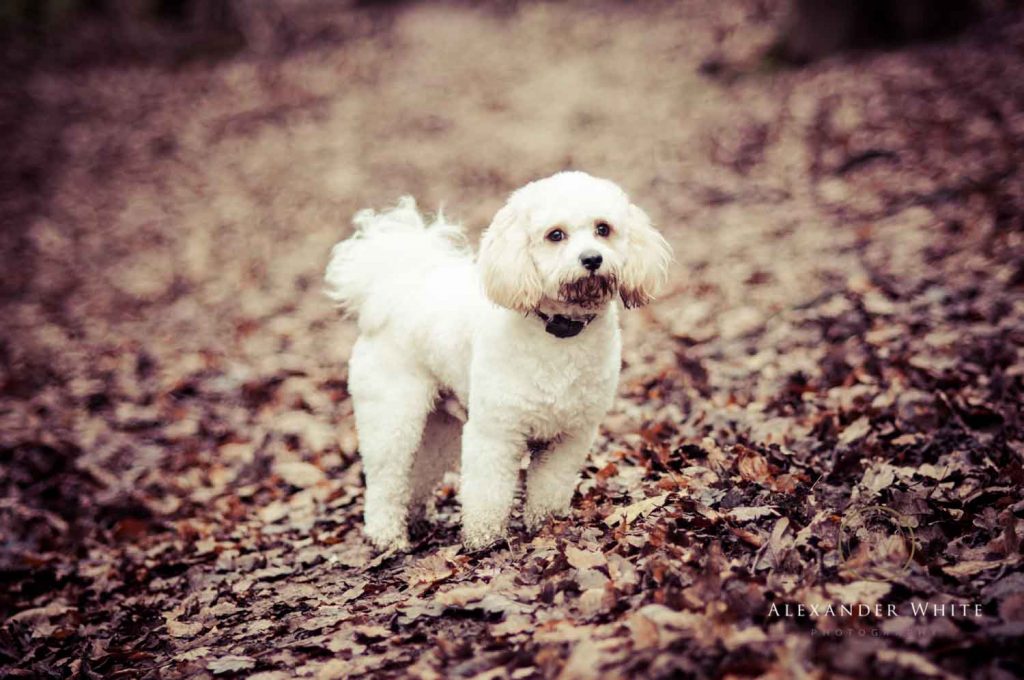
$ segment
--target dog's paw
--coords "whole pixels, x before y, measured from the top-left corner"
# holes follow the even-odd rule
[[[470,554],[479,553],[483,553],[507,543],[504,536],[481,541],[481,540],[463,538],[463,545],[465,553]]]
[[[364,535],[371,545],[377,550],[381,552],[406,552],[411,548],[411,544],[407,535],[405,532],[375,532],[364,528]]]
[[[463,544],[468,552],[477,552],[485,550],[504,540],[506,535],[502,527],[497,529],[491,527],[475,526],[464,526],[463,531]]]
[[[545,525],[552,514],[547,509],[536,509],[525,507],[523,513],[523,522],[525,527],[530,533],[534,533]]]
[[[532,533],[545,526],[549,521],[559,519],[564,519],[570,516],[572,511],[571,507],[567,505],[557,505],[549,503],[530,502],[528,498],[523,509],[523,520],[525,528]]]

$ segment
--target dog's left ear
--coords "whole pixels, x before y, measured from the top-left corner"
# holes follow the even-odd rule
[[[511,199],[495,216],[491,224],[482,236],[478,262],[482,280],[487,297],[500,306],[524,313],[532,312],[539,303],[543,293],[542,282],[529,251],[529,235],[521,211]]]
[[[671,248],[663,237],[653,226],[650,219],[642,209],[631,204],[628,211],[627,240],[627,251],[619,288],[620,295],[626,308],[633,308],[645,305],[653,299],[665,284],[672,255]]]

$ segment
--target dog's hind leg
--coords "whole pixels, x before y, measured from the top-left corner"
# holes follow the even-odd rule
[[[412,489],[410,507],[410,528],[415,534],[418,524],[424,523],[428,518],[435,489],[442,480],[446,472],[453,471],[457,468],[461,442],[462,422],[451,415],[441,408],[437,408],[427,418],[421,444],[415,455],[412,476]]]
[[[383,550],[408,548],[407,522],[413,489],[413,469],[415,453],[420,446],[427,417],[434,404],[436,386],[431,378],[389,346],[360,338],[353,349],[349,373],[349,385],[352,395],[361,456],[366,483],[364,515],[364,533],[376,547]]]

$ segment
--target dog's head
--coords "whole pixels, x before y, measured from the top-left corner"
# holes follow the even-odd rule
[[[525,313],[535,310],[545,300],[585,310],[605,306],[617,293],[629,309],[649,303],[664,283],[671,258],[671,249],[642,210],[631,203],[627,195],[614,182],[596,178],[582,172],[563,172],[531,183],[514,192],[483,235],[478,260],[486,293],[496,304]]]

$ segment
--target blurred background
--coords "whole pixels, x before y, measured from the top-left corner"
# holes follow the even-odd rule
[[[623,397],[608,421],[602,447],[632,446],[642,425],[657,416],[677,424],[702,409],[678,434],[694,442],[721,425],[719,442],[779,442],[794,421],[829,445],[859,417],[849,410],[889,390],[881,406],[927,430],[946,422],[964,384],[980,390],[961,411],[983,423],[1011,410],[1021,378],[1020,325],[1024,316],[1024,14],[1013,0],[691,0],[679,2],[394,2],[311,0],[0,0],[0,477],[3,575],[15,587],[0,596],[0,618],[54,589],[96,582],[96,569],[69,582],[64,554],[97,559],[97,546],[125,546],[174,527],[182,541],[281,519],[254,514],[290,498],[288,516],[304,530],[333,516],[339,541],[358,518],[359,478],[344,363],[354,332],[322,295],[321,276],[331,244],[346,236],[355,210],[389,205],[404,193],[464,224],[474,240],[513,188],[565,168],[580,169],[619,182],[657,222],[676,250],[670,290],[654,306],[627,315]],[[828,417],[810,424],[812,392]],[[329,497],[289,495],[296,489],[329,489]],[[971,367],[963,378],[948,377],[961,360]],[[952,389],[944,407],[930,395]]]
[[[443,204],[473,231],[484,225],[507,192],[529,180],[570,166],[606,176],[628,187],[680,244],[683,261],[699,262],[714,240],[742,241],[722,223],[750,220],[776,231],[834,219],[843,233],[913,203],[963,203],[964,182],[984,185],[983,199],[1002,205],[1020,154],[1020,28],[1017,2],[991,0],[642,2],[521,3],[517,2],[412,3],[309,0],[5,0],[0,6],[3,39],[0,196],[5,338],[1,353],[5,388],[28,394],[67,372],[68,348],[132,342],[233,354],[270,341],[321,362],[328,353],[307,345],[328,336],[308,330],[325,319],[319,272],[329,245],[346,233],[349,216],[360,207],[384,205],[409,192],[429,211]],[[274,324],[302,327],[275,337]]]

